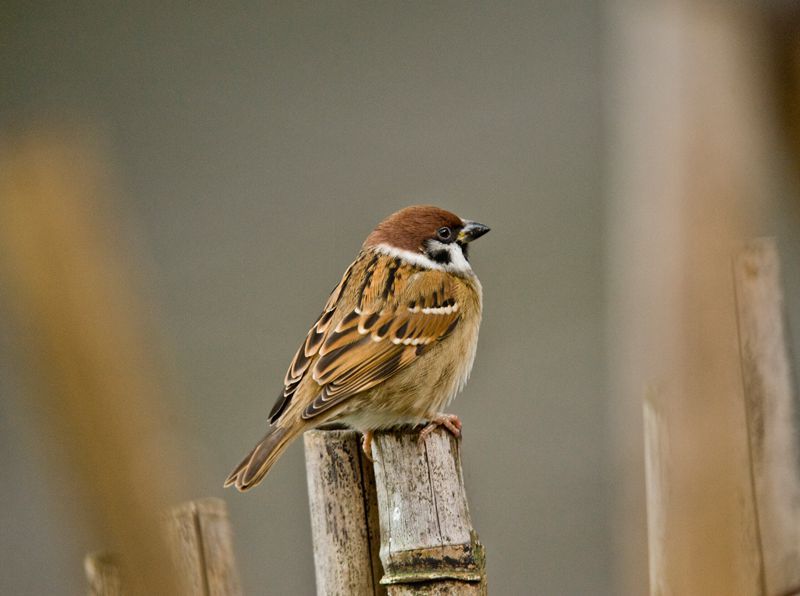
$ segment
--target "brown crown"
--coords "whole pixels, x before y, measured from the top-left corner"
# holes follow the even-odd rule
[[[383,243],[398,248],[417,252],[423,245],[424,240],[435,237],[438,229],[444,226],[459,228],[463,225],[461,218],[452,213],[434,206],[426,205],[418,205],[404,208],[383,220],[367,238],[363,247],[369,247]]]

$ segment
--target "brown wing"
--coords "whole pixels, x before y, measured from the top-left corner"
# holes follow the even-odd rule
[[[341,319],[334,329],[330,330],[319,349],[319,357],[310,369],[313,378],[322,390],[303,412],[303,418],[309,419],[327,411],[353,395],[374,387],[413,362],[431,346],[451,333],[460,320],[460,305],[457,300],[455,282],[445,273],[438,271],[421,271],[397,261],[378,259],[372,278],[377,282],[369,281],[363,288],[357,307]]]
[[[302,414],[303,418],[312,418],[357,393],[375,386],[412,362],[429,347],[449,334],[460,320],[460,306],[457,301],[455,283],[443,272],[422,270],[386,255],[375,253],[362,253],[348,269],[330,296],[322,312],[294,357],[284,378],[284,389],[270,412],[270,422],[275,423],[286,409],[305,378],[318,385],[318,393]],[[359,279],[359,287],[351,294],[352,288],[347,287]]]

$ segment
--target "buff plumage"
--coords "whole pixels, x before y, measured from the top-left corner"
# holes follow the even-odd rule
[[[378,225],[329,297],[322,312],[295,355],[286,374],[283,389],[269,415],[268,433],[230,475],[224,484],[245,490],[260,482],[289,443],[304,431],[331,421],[341,421],[365,433],[367,451],[372,430],[425,421],[439,422],[458,432],[457,418],[440,413],[467,381],[475,354],[482,308],[481,286],[466,257],[466,244],[489,229],[432,206],[414,206],[395,213]]]

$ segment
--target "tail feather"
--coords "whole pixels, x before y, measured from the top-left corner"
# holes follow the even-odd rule
[[[254,448],[242,461],[227,478],[224,484],[225,487],[234,486],[240,491],[248,490],[259,483],[266,475],[275,462],[294,438],[299,434],[299,430],[277,427],[271,428],[268,432]]]

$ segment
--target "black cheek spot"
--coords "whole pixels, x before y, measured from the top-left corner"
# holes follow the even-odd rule
[[[433,261],[439,264],[445,265],[451,263],[451,258],[450,254],[448,250],[429,251],[428,255]]]

